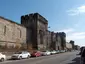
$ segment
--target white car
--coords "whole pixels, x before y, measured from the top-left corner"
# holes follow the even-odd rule
[[[0,54],[0,60],[2,63],[5,59],[6,61],[6,55],[5,55],[1,53]]]
[[[43,56],[50,55],[51,55],[51,52],[49,51],[43,51],[42,54]]]
[[[66,51],[64,50],[59,51],[62,53],[63,53]]]
[[[54,50],[50,52],[52,53],[50,54],[54,54],[58,53]]]
[[[58,50],[56,50],[57,55],[59,53],[61,52]]]
[[[28,58],[27,59],[31,57],[31,54],[29,52],[23,51],[21,52],[16,52],[16,53],[12,55],[11,59],[20,59],[20,60],[24,58]]]

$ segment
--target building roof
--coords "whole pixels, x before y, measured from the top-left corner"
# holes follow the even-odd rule
[[[33,13],[36,15],[40,15],[38,16],[45,20],[46,23],[48,23],[47,19],[38,13]]]
[[[25,26],[14,21],[8,19],[1,16],[0,17],[0,18],[10,22],[16,24],[20,26],[25,27]]]

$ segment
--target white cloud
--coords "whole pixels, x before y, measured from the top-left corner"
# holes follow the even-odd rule
[[[75,32],[77,33],[73,33],[69,35],[68,34],[66,39],[69,40],[78,40],[85,39],[85,32]]]
[[[73,25],[76,27],[79,27],[80,23],[79,25],[79,22]]]
[[[66,39],[67,42],[71,41],[69,40],[74,40],[76,42],[74,43],[80,46],[85,46],[85,32],[73,32],[75,33],[71,33],[67,34]]]
[[[71,9],[67,11],[68,13],[68,15],[72,15],[72,16],[85,13],[85,5],[75,8]]]
[[[68,28],[70,29],[65,29],[58,31],[54,31],[57,32],[65,32],[66,33],[73,32],[75,30],[72,28]]]
[[[76,33],[73,33],[74,37],[75,36],[85,35],[85,32],[80,32]]]

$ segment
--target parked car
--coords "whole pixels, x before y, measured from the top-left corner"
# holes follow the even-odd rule
[[[80,64],[85,64],[85,48],[83,48],[82,52],[80,58],[81,56],[80,60]]]
[[[81,55],[83,51],[84,48],[85,50],[85,47],[81,47],[80,50],[79,55]]]
[[[52,52],[51,50],[51,54],[56,54],[56,51],[54,49]]]
[[[2,63],[5,59],[6,61],[6,55],[5,55],[1,53],[0,54],[0,60]]]
[[[42,51],[42,55],[44,56],[51,55],[51,52],[49,51]]]
[[[57,55],[59,53],[61,52],[58,50],[56,50]]]
[[[28,58],[27,59],[31,57],[31,54],[30,53],[26,51],[21,51],[23,52],[15,52],[15,54],[13,54],[11,58],[14,59],[20,59],[20,60],[24,58]]]
[[[37,57],[42,56],[42,53],[39,51],[35,51],[30,55],[33,57]]]
[[[64,50],[60,50],[61,53],[64,53],[66,51]]]

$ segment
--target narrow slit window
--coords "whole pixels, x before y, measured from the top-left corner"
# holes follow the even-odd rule
[[[6,33],[6,26],[4,26],[4,36]]]

